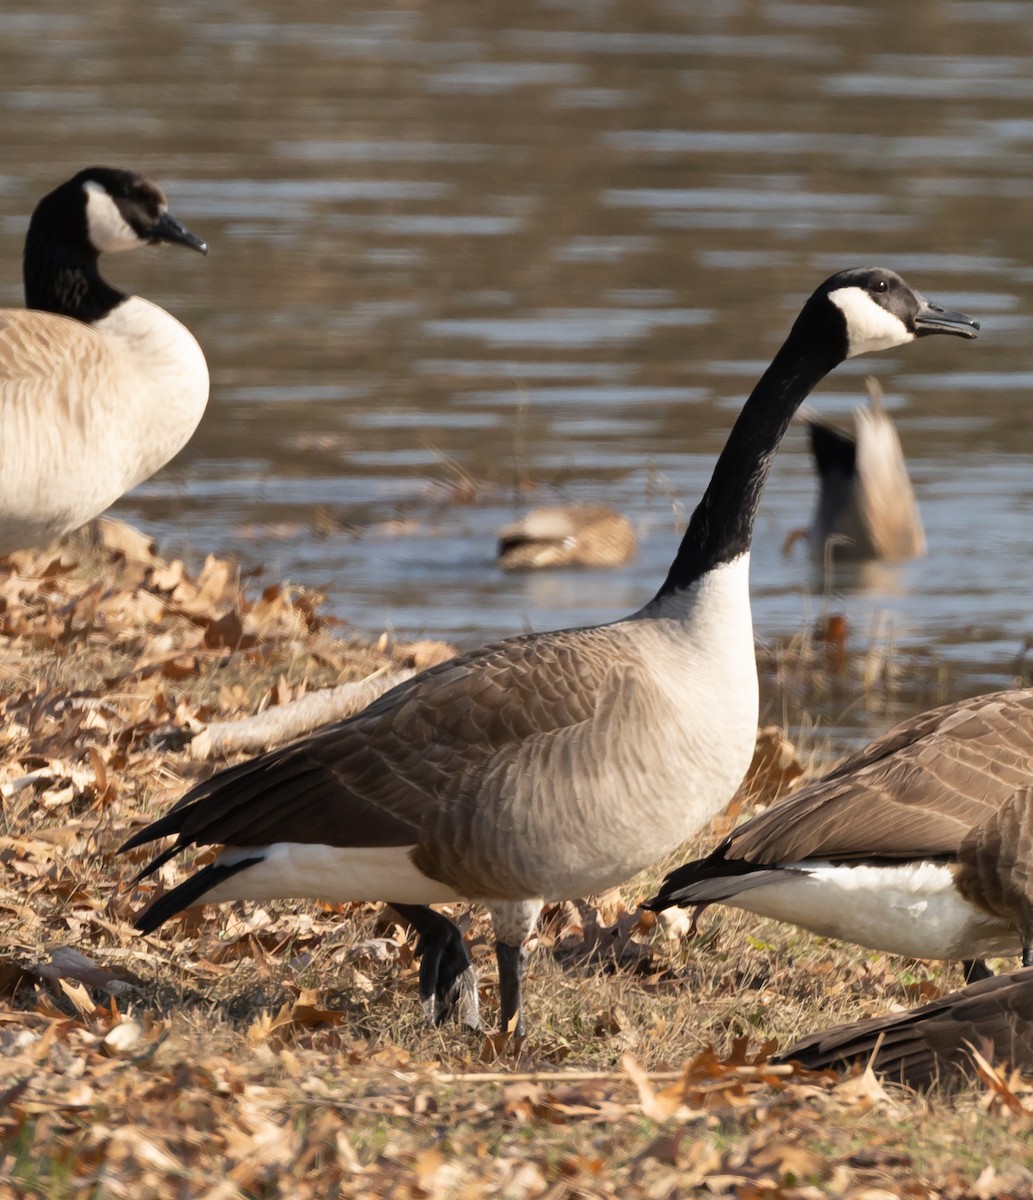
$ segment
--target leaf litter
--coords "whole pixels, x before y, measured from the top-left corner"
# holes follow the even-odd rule
[[[160,557],[142,533],[104,520],[43,553],[12,555],[0,567],[0,1196],[197,1197],[610,1197],[661,1200],[692,1194],[738,1197],[1033,1197],[1033,1083],[974,1051],[974,1079],[955,1091],[916,1096],[864,1072],[812,1074],[768,1061],[775,1047],[809,1028],[909,1004],[957,985],[951,967],[908,964],[733,913],[711,914],[701,934],[679,909],[658,919],[636,908],[663,871],[588,900],[546,906],[529,975],[530,1040],[424,1026],[416,999],[415,939],[390,911],[374,905],[244,904],[192,910],[151,937],[137,936],[129,922],[156,887],[172,886],[189,867],[166,863],[157,882],[129,885],[139,863],[115,857],[117,845],[224,757],[205,732],[292,707],[319,690],[419,669],[453,652],[441,644],[367,640],[321,614],[321,596],[303,588],[244,579],[235,563],[210,556],[198,567]],[[762,730],[752,776],[731,809],[671,863],[795,786],[805,769],[778,728]],[[478,970],[489,1023],[496,994],[491,932],[483,912],[453,906]]]

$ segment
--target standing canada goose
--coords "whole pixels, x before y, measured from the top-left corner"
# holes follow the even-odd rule
[[[610,887],[657,859],[727,804],[752,759],[758,715],[758,689],[748,588],[748,558],[758,501],[774,453],[798,405],[823,376],[847,356],[906,343],[930,333],[975,337],[975,321],[932,305],[889,270],[853,269],[830,277],[810,298],[737,419],[662,587],[640,611],[609,625],[532,634],[497,642],[422,672],[349,719],[219,773],[191,789],[169,813],[126,841],[124,851],[173,834],[177,840],[141,871],[140,879],[189,846],[222,844],[216,860],[152,903],[135,923],[147,933],[192,903],[283,897],[387,901],[419,930],[421,958],[420,996],[429,1017],[436,1021],[462,997],[476,996],[468,955],[456,926],[426,906],[465,898],[487,904],[495,926],[503,1030],[522,1033],[523,944],[547,898],[575,898]]]
[[[969,980],[987,974],[983,956],[1022,953],[1024,966],[1033,965],[1033,690],[1012,690],[948,704],[902,722],[829,773],[738,827],[707,857],[676,868],[645,907],[657,911],[670,906],[721,903],[800,926],[818,934],[909,957],[964,960]]]
[[[125,170],[95,167],[84,170],[40,200],[31,218],[24,249],[25,310],[0,310],[0,554],[48,542],[93,518],[174,456],[195,430],[207,404],[209,380],[204,354],[189,331],[157,305],[113,288],[98,274],[98,255],[163,242],[180,244],[207,254],[207,246],[169,213],[163,191],[144,176]]]
[[[973,1048],[992,1061],[1025,1071],[1033,1070],[1033,970],[1025,969],[977,981],[962,989],[906,1012],[851,1022],[807,1036],[776,1057],[773,1062],[797,1062],[809,1069],[841,1068],[855,1062],[870,1064],[873,1070],[915,1088],[925,1088],[936,1082],[947,1082],[960,1075],[971,1074]]]
[[[821,559],[829,542],[834,557],[855,560],[881,559],[899,562],[926,554],[925,535],[896,428],[884,408],[882,388],[871,376],[867,380],[869,407],[854,410],[855,437],[850,437],[817,420],[808,420],[812,453],[819,477],[819,492],[813,520],[807,535],[812,553]]]
[[[622,565],[634,557],[637,545],[631,521],[608,506],[575,504],[566,506],[551,506],[535,508],[518,520],[500,528],[497,554],[499,566],[504,570],[523,570],[573,565],[603,567]]]

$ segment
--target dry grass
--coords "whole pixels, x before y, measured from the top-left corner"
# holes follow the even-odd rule
[[[210,559],[198,573],[161,559],[118,526],[102,540],[79,540],[57,554],[18,557],[0,577],[0,927],[5,941],[0,967],[0,1196],[247,1197],[357,1195],[413,1197],[677,1197],[693,1192],[744,1197],[1033,1195],[1033,1181],[1013,1165],[1031,1158],[1032,1099],[1017,1081],[1018,1110],[981,1086],[922,1099],[862,1078],[799,1075],[764,1067],[769,1040],[787,1041],[804,1030],[910,1003],[960,982],[958,969],[891,959],[727,910],[711,910],[691,936],[683,913],[658,923],[635,908],[665,867],[589,903],[555,905],[545,913],[527,987],[532,1038],[519,1049],[451,1025],[428,1030],[416,1001],[417,966],[409,933],[377,906],[245,905],[197,910],[146,939],[128,926],[152,885],[127,886],[136,865],[113,852],[141,816],[155,815],[207,766],[190,758],[190,735],[205,723],[290,699],[305,689],[412,662],[411,648],[366,645],[320,619],[317,598],[295,589],[242,590],[232,565]],[[863,666],[830,669],[826,645],[809,639],[770,667],[802,694],[827,670],[845,694],[864,688]],[[482,913],[456,910],[477,965],[487,1019],[493,1019],[496,979],[490,932]],[[790,758],[778,741],[755,786],[767,800]],[[710,830],[668,864],[713,843]],[[877,684],[893,699],[892,669]],[[162,877],[170,884],[183,869],[170,863]]]

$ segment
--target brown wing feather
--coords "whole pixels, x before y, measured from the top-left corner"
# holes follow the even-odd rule
[[[352,846],[411,845],[449,825],[459,836],[463,807],[480,796],[485,776],[504,774],[531,737],[552,738],[586,723],[597,709],[603,682],[613,671],[613,628],[606,637],[599,629],[582,629],[507,640],[436,666],[385,694],[357,716],[219,773],[192,789],[168,814],[129,841],[127,849],[175,832],[183,844],[257,845],[284,840]]]
[[[839,862],[924,857],[952,859],[969,830],[990,818],[1004,802],[1033,778],[1033,690],[1019,690],[986,695],[936,709],[901,723],[867,746],[821,780],[807,786],[743,825],[721,845],[722,856],[764,864],[803,862],[809,859]]]
[[[970,1068],[971,1056],[967,1046],[972,1045],[991,1058],[1022,1069],[1033,1067],[1033,967],[986,979],[906,1013],[861,1020],[807,1036],[779,1055],[776,1061],[796,1061],[813,1070],[872,1060],[874,1070],[918,1088]]]
[[[971,829],[961,843],[958,855],[960,866],[956,882],[959,891],[972,902],[995,915],[1003,917],[1018,929],[1024,946],[1033,945],[1033,788],[1025,787],[1014,793],[982,824]]]

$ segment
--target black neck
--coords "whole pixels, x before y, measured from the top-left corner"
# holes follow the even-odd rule
[[[702,500],[694,512],[667,577],[656,598],[688,588],[712,568],[733,560],[750,549],[760,495],[770,470],[772,459],[798,407],[819,381],[843,359],[838,339],[809,337],[798,325],[792,332],[752,392],[733,427]]]
[[[40,231],[34,219],[27,234],[23,262],[23,274],[26,306],[30,309],[46,311],[92,324],[105,316],[126,299],[126,295],[103,281],[98,270],[98,254],[88,243],[84,246],[66,241]]]

